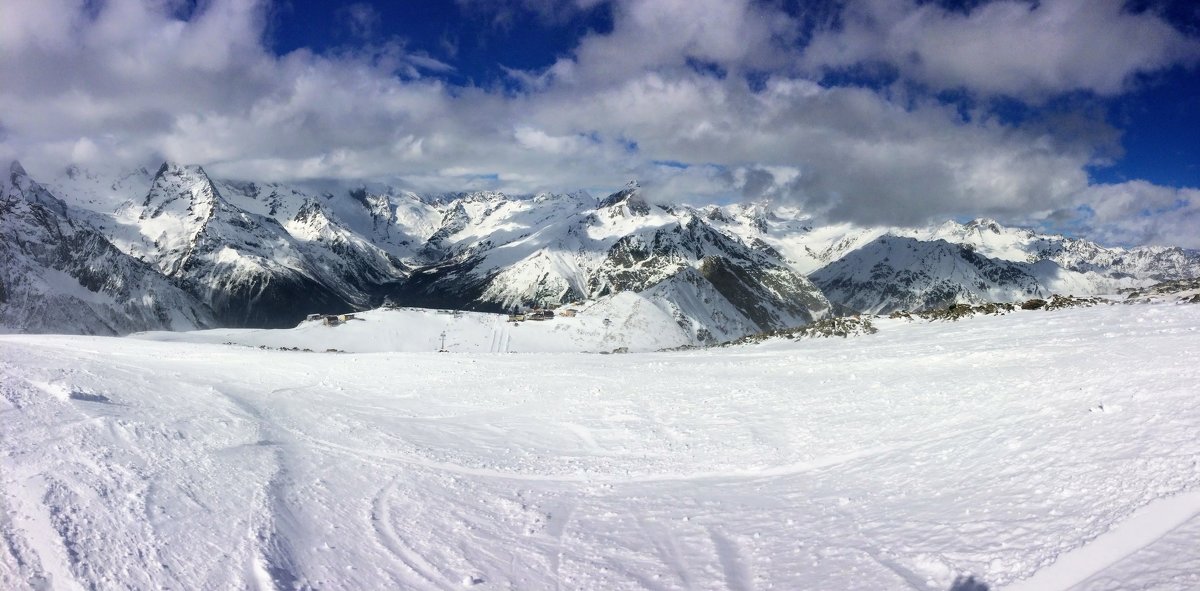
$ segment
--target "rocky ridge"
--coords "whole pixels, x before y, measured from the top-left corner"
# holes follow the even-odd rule
[[[866,228],[845,224],[821,225],[795,208],[759,203],[698,207],[653,203],[635,182],[599,200],[585,193],[509,196],[495,191],[421,196],[385,185],[294,185],[213,179],[200,167],[165,163],[159,170],[103,175],[72,167],[31,198],[56,215],[60,224],[90,230],[94,248],[123,254],[138,269],[112,264],[122,274],[151,276],[191,298],[177,306],[194,312],[195,325],[292,326],[309,313],[357,310],[390,302],[403,305],[495,311],[587,301],[653,307],[672,318],[698,344],[710,344],[761,332],[792,329],[830,316],[947,309],[953,306],[1050,298],[1052,294],[1091,295],[1147,286],[1160,281],[1200,276],[1200,253],[1176,248],[1107,248],[1082,240],[1007,227],[985,219],[920,228]],[[27,305],[0,304],[10,330],[126,331],[164,327],[136,315],[127,323],[44,322],[52,312]],[[41,292],[51,294],[74,289],[73,285],[45,285]],[[20,238],[11,231],[3,247],[20,248]],[[16,262],[7,268],[9,278],[26,275]],[[0,286],[12,294],[19,281],[11,278]]]

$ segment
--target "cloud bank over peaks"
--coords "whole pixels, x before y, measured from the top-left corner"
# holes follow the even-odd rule
[[[1200,250],[1200,190],[1193,188],[1175,188],[1158,186],[1144,181],[1129,181],[1117,184],[1103,184],[1091,186],[1076,197],[1076,210],[1068,212],[1060,212],[1078,233],[1108,244],[1154,244],[1179,246]]]
[[[517,0],[495,3],[460,0],[459,9],[479,12],[488,29],[508,42],[526,42],[514,28],[525,13],[554,24],[606,6],[612,26],[581,35],[573,47],[538,70],[504,69],[505,83],[491,86],[460,82],[453,53],[411,46],[402,36],[390,35],[371,3],[357,2],[338,13],[357,44],[319,53],[304,49],[277,56],[266,41],[277,6],[264,0],[210,0],[187,12],[170,3],[145,0],[6,0],[0,43],[0,158],[18,158],[36,174],[53,172],[70,162],[92,167],[154,165],[163,159],[200,164],[217,176],[262,180],[382,179],[419,191],[494,189],[520,193],[585,189],[600,195],[636,177],[656,200],[697,202],[736,199],[770,199],[796,203],[827,219],[891,225],[984,215],[1004,220],[1055,220],[1112,241],[1195,242],[1194,191],[1136,183],[1090,185],[1088,168],[1112,161],[1120,131],[1086,110],[1009,122],[981,106],[969,114],[909,85],[837,85],[822,73],[868,63],[884,63],[917,88],[961,88],[971,96],[1010,95],[1034,105],[1061,92],[1123,93],[1137,74],[1196,62],[1196,43],[1152,12],[1129,13],[1115,0],[1021,2],[998,0],[962,12],[906,1],[855,0],[820,8],[821,18],[773,2],[742,0]]]

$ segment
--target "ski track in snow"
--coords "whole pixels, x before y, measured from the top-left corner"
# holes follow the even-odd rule
[[[502,333],[502,329],[504,322],[502,316],[496,315],[492,321],[491,332],[491,344],[488,352],[497,353],[501,351]]]
[[[1033,591],[1045,589],[1073,589],[1113,564],[1162,538],[1200,515],[1200,491],[1193,491],[1172,497],[1158,499],[1139,509],[1127,519],[1117,524],[1109,531],[1080,547],[1058,557],[1052,565],[1038,572],[1034,576],[1005,588],[1010,591]],[[1200,552],[1200,539],[1196,539],[1197,547],[1192,547],[1192,552]]]
[[[396,483],[394,479],[373,497],[371,520],[380,543],[410,571],[420,579],[415,584],[436,586],[439,581],[445,581],[439,572],[404,541],[403,537],[395,530],[391,517],[392,504],[396,502]]]
[[[63,336],[0,336],[0,589],[75,589],[119,587],[365,589],[948,589],[958,576],[971,576],[995,589],[1192,589],[1200,586],[1200,402],[1197,398],[1200,306],[1144,305],[974,318],[952,323],[881,321],[879,335],[688,352],[624,355],[508,354],[511,326],[497,315],[480,353],[317,354],[209,344]]]

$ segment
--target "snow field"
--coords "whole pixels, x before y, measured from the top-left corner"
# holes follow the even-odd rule
[[[647,589],[948,589],[957,577],[970,575],[994,588],[1185,589],[1200,587],[1199,519],[1195,497],[1200,488],[1200,306],[1142,305],[1030,312],[941,323],[880,320],[878,335],[683,352],[630,355],[488,354],[496,341],[484,339],[477,353],[310,354],[213,344],[67,336],[0,336],[0,588],[176,587],[180,588]],[[1058,557],[1071,571],[1054,575]]]
[[[525,353],[608,352],[620,348],[636,351],[652,351],[691,343],[690,335],[682,330],[672,316],[637,294],[623,292],[577,308],[581,313],[574,317],[559,316],[543,321],[508,322],[508,315],[413,308],[379,309],[356,314],[355,319],[333,327],[326,326],[320,321],[306,321],[293,329],[219,329],[185,332],[149,332],[134,334],[132,338],[161,341],[223,344],[230,343],[254,347],[297,348],[323,352],[329,349],[357,353],[398,352],[434,352],[442,346],[441,334],[446,333],[445,347],[451,353]]]

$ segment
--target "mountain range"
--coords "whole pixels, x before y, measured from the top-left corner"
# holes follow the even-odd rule
[[[105,175],[74,167],[39,182],[14,161],[0,183],[0,327],[7,331],[123,334],[140,330],[293,326],[308,313],[362,310],[386,303],[497,312],[597,300],[628,311],[650,305],[671,316],[698,346],[800,325],[831,315],[929,309],[960,303],[1019,300],[1059,293],[1090,295],[1200,275],[1200,252],[1168,247],[1113,248],[1080,239],[1003,226],[989,219],[916,228],[819,224],[795,206],[755,203],[697,207],[651,202],[636,182],[599,200],[585,193],[514,196],[493,192],[422,195],[383,185],[308,186],[212,179],[201,167],[165,163],[154,173],[146,169]]]

